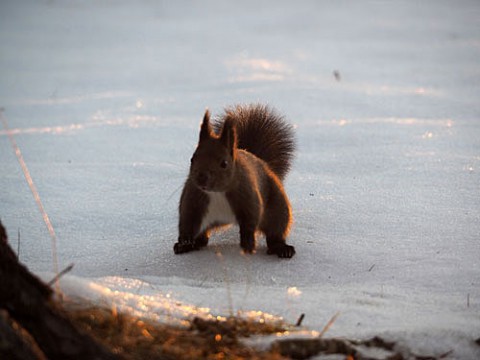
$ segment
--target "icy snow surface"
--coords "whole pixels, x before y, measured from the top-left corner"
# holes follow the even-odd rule
[[[0,106],[34,180],[56,232],[59,268],[74,262],[74,271],[62,281],[65,292],[122,304],[142,313],[179,319],[197,314],[260,311],[294,321],[305,312],[304,326],[320,331],[334,313],[341,312],[327,335],[363,338],[376,334],[392,339],[422,355],[439,355],[451,350],[450,358],[480,359],[480,347],[472,342],[480,336],[480,9],[479,1],[241,1],[6,1],[0,3]],[[236,228],[215,236],[206,250],[174,257],[172,248],[177,236],[177,204],[205,106],[215,114],[231,103],[265,102],[279,109],[295,126],[299,144],[294,166],[285,183],[296,217],[289,241],[298,249],[292,261],[266,256],[263,238],[255,256],[242,256]],[[20,229],[20,258],[33,271],[44,274],[52,271],[51,241],[9,141],[5,128],[0,128],[0,215],[15,250]]]

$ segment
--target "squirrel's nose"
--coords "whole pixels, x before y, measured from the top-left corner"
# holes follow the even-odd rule
[[[198,185],[202,186],[206,186],[210,177],[209,173],[207,172],[200,172],[197,176],[197,181]]]

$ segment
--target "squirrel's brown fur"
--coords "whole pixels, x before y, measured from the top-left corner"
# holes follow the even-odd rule
[[[269,254],[275,254],[283,258],[291,258],[295,253],[294,247],[285,243],[292,220],[290,204],[283,188],[282,181],[289,169],[295,146],[292,128],[274,111],[264,105],[247,105],[227,109],[221,119],[212,126],[210,122],[210,113],[206,111],[201,127],[198,145],[191,160],[190,172],[184,186],[180,201],[179,212],[179,238],[173,249],[178,254],[198,249],[207,245],[210,231],[219,226],[234,223],[240,226],[240,245],[245,252],[250,253],[255,252],[255,232],[260,231],[265,234]]]

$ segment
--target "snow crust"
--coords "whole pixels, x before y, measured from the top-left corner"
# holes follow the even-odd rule
[[[74,271],[61,282],[64,293],[122,307],[164,321],[181,321],[192,316],[223,316],[236,312],[281,317],[293,323],[305,312],[304,326],[319,331],[335,313],[341,312],[327,335],[360,338],[381,334],[418,354],[438,356],[452,350],[449,359],[480,359],[480,347],[473,342],[480,337],[480,28],[480,3],[476,1],[405,1],[385,2],[313,1],[173,2],[135,1],[4,1],[0,3],[0,107],[18,144],[56,232],[60,269],[74,262]],[[205,250],[174,257],[172,248],[177,236],[177,205],[205,107],[218,114],[226,105],[253,102],[269,103],[295,125],[299,147],[294,166],[285,183],[296,219],[289,241],[298,252],[290,261],[267,256],[264,240],[260,238],[255,256],[241,255],[236,227],[215,236]],[[12,247],[17,249],[17,229],[20,233],[20,259],[36,274],[52,272],[51,240],[26,183],[4,128],[0,130],[0,217],[9,232]]]

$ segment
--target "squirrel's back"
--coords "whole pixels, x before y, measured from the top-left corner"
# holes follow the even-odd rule
[[[272,171],[276,174],[279,179],[283,180],[290,168],[295,148],[295,143],[293,130],[292,126],[285,122],[282,116],[272,109],[265,105],[257,104],[249,105],[237,105],[226,109],[224,115],[219,119],[215,125],[216,132],[219,133],[225,121],[231,121],[235,126],[237,137],[237,148],[245,150],[253,154],[267,163]]]

